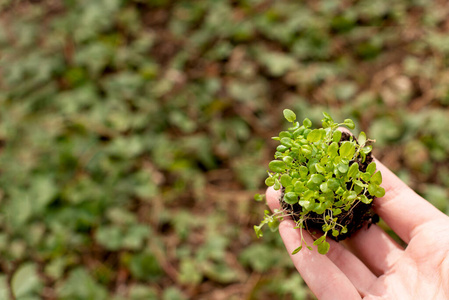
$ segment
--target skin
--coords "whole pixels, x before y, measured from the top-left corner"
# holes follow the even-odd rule
[[[399,245],[377,225],[372,225],[369,229],[365,227],[348,239],[340,243],[327,239],[330,244],[330,251],[325,255],[319,254],[315,248],[311,251],[305,248],[295,255],[290,255],[295,266],[308,286],[320,300],[357,299],[449,299],[449,218],[412,190],[380,162],[376,161],[377,169],[381,171],[386,192],[385,196],[374,200],[374,210],[395,232],[407,245],[405,249]],[[287,218],[279,225],[279,231],[289,254],[301,244],[300,229],[295,229],[295,222]],[[279,208],[279,191],[269,188],[266,193],[268,204],[272,210]],[[306,230],[302,231],[308,245],[313,245],[313,239]]]

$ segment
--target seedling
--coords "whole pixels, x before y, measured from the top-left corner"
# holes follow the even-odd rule
[[[258,226],[253,226],[258,237],[264,235],[261,229],[266,223],[272,230],[276,230],[280,220],[288,216],[292,218],[301,232],[301,244],[292,254],[299,252],[304,246],[311,250],[311,246],[307,244],[303,236],[303,230],[310,232],[315,239],[313,244],[317,246],[319,253],[325,254],[329,251],[330,245],[326,240],[326,236],[338,241],[345,239],[375,217],[371,209],[373,198],[384,196],[385,191],[380,185],[382,181],[381,173],[377,170],[371,154],[372,148],[371,144],[374,140],[367,139],[366,134],[362,131],[356,139],[353,135],[337,130],[342,125],[354,130],[355,125],[352,120],[347,119],[342,123],[336,123],[329,114],[323,112],[322,128],[312,129],[312,123],[307,117],[301,124],[297,122],[295,113],[288,109],[284,109],[284,117],[293,125],[286,131],[280,132],[279,136],[273,138],[281,143],[276,149],[275,159],[269,163],[268,177],[265,181],[267,186],[272,186],[276,190],[281,190],[280,204],[282,208],[271,213],[266,210],[264,218]],[[323,233],[319,238],[312,229],[321,229]],[[255,195],[256,200],[263,200],[262,195]]]

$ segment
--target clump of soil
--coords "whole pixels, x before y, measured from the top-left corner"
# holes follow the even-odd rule
[[[378,222],[379,218],[372,210],[373,200],[368,204],[359,201],[347,211],[343,210],[341,214],[339,214],[337,223],[347,227],[347,232],[343,234],[341,233],[336,237],[328,235],[331,238],[337,241],[343,240],[349,237],[365,225]],[[283,201],[284,188],[282,188],[282,193],[280,200],[281,207],[291,215],[295,221],[298,221],[302,207],[297,203],[292,205]],[[305,222],[306,229],[310,231],[313,229],[321,230],[322,226],[324,223],[323,216],[319,215],[314,212],[309,212],[310,217]],[[366,157],[365,161],[363,163],[360,158],[350,161],[350,165],[357,162],[360,171],[365,172],[367,167],[373,160],[371,151]],[[340,144],[344,141],[349,141],[351,136],[355,140],[357,139],[349,133],[343,132],[341,137]],[[368,198],[373,199],[375,198],[367,193]]]

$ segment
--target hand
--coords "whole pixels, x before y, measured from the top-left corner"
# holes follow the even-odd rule
[[[369,229],[363,228],[350,238],[339,243],[329,239],[330,251],[325,255],[319,254],[315,248],[311,251],[305,248],[298,253],[291,256],[292,261],[306,283],[320,300],[333,299],[396,299],[401,300],[420,299],[449,299],[449,218],[412,190],[389,170],[379,162],[376,163],[383,176],[383,186],[386,191],[385,196],[374,200],[374,210],[396,233],[408,246],[404,249],[377,225],[372,225]],[[279,231],[289,254],[301,244],[300,230],[296,229],[294,221],[286,218],[279,226]],[[268,203],[271,209],[279,208],[279,191],[269,188],[266,193]],[[313,240],[306,230],[303,230],[307,244],[311,245]]]

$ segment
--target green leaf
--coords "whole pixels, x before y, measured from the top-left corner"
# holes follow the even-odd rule
[[[306,178],[308,174],[309,171],[307,167],[305,166],[300,166],[299,171],[299,175],[300,173],[301,178]]]
[[[271,231],[273,232],[277,230],[279,226],[280,223],[278,219],[279,218],[273,217],[268,221],[268,225]]]
[[[320,190],[324,193],[329,193],[327,192],[331,191],[329,187],[328,188],[328,183],[326,182],[322,183],[320,186]]]
[[[300,126],[299,122],[295,122],[293,125],[293,127],[289,127],[288,130],[293,131],[297,130]]]
[[[326,119],[332,122],[333,122],[333,121],[332,117],[328,114],[329,113],[323,112],[323,115],[325,118]]]
[[[284,162],[289,166],[291,165],[294,160],[291,156],[285,156],[283,159]]]
[[[363,147],[361,150],[362,153],[366,155],[370,153],[372,150],[372,146],[370,145]]]
[[[294,191],[299,194],[300,193],[304,192],[306,189],[306,188],[303,182],[299,181],[297,181],[294,186]]]
[[[328,153],[329,157],[333,158],[337,156],[338,155],[338,151],[339,147],[337,142],[333,142],[328,148],[327,151],[327,155]]]
[[[337,143],[341,140],[342,132],[338,130],[336,130],[333,134],[333,138],[332,136],[333,142]]]
[[[133,225],[135,226],[128,227],[128,228],[125,233],[124,236],[122,243],[122,249],[139,250],[143,245],[143,244],[148,236],[150,231],[148,227],[143,225]]]
[[[347,175],[349,179],[350,178],[355,178],[358,173],[359,169],[359,167],[358,163],[354,162],[350,167]]]
[[[379,186],[378,185],[375,196],[381,198],[379,197],[383,197],[384,196],[386,192],[384,188]]]
[[[301,197],[301,201],[302,199],[306,200],[310,200],[314,195],[314,192],[311,190],[307,190],[303,195],[303,197]]]
[[[339,181],[335,178],[330,178],[327,182],[329,188],[333,191],[337,190],[340,185]]]
[[[362,146],[366,143],[366,139],[367,140],[365,132],[362,131],[362,133],[361,131],[358,137],[358,141],[359,145],[363,145]]]
[[[297,138],[298,136],[302,135],[305,129],[304,126],[299,127],[297,130],[294,131],[292,135],[293,135],[293,138]]]
[[[292,252],[291,254],[293,255],[301,251],[302,250],[302,246],[300,246],[293,251]]]
[[[337,166],[338,171],[342,173],[346,173],[348,171],[349,167],[348,165],[343,163],[339,163]]]
[[[284,152],[289,149],[289,148],[283,145],[278,145],[280,146],[277,146],[276,150],[280,152]]]
[[[367,185],[361,181],[359,180],[355,180],[354,182],[356,186],[358,186],[362,188],[366,187]]]
[[[275,190],[279,190],[280,188],[280,183],[278,179],[276,177],[275,180],[273,187]]]
[[[381,187],[380,186],[373,183],[370,183],[368,187],[368,191],[372,196],[379,197],[383,197],[385,194],[385,189]]]
[[[382,182],[382,176],[379,170],[378,172],[377,172],[373,175],[372,176],[370,182],[375,184],[380,185]]]
[[[263,233],[261,229],[261,228],[260,224],[259,226],[254,225],[254,227],[253,227],[257,237],[259,237],[257,238],[263,237]]]
[[[375,173],[376,169],[376,164],[375,162],[371,162],[368,166],[366,170],[366,172],[372,175]]]
[[[95,238],[97,242],[107,249],[113,251],[117,250],[122,246],[124,234],[123,230],[119,227],[115,225],[104,225],[106,226],[99,227],[95,233]]]
[[[355,146],[352,142],[346,141],[342,143],[340,149],[340,155],[344,158],[348,159],[352,159],[353,156],[355,152]]]
[[[322,137],[322,131],[321,131],[318,129],[314,129],[307,135],[307,139],[308,141],[313,143],[314,142],[318,142]]]
[[[281,131],[279,135],[279,137],[280,139],[285,138],[292,138],[292,134],[290,132],[286,131]]]
[[[38,273],[36,265],[32,263],[25,263],[19,267],[12,277],[11,284],[12,292],[16,298],[25,298],[32,295],[42,288],[42,283]]]
[[[274,172],[280,173],[284,171],[285,171],[286,167],[287,167],[285,163],[283,161],[275,160],[274,160],[269,163],[269,168]]]
[[[287,186],[291,185],[291,183],[292,179],[291,179],[290,175],[286,174],[283,174],[280,179],[280,182],[283,187],[287,187]]]
[[[281,138],[280,143],[285,146],[289,148],[292,147],[292,139],[288,137],[283,137],[285,138]]]
[[[299,149],[301,149],[301,153],[305,156],[307,157],[312,153],[311,148],[309,145],[304,145]]]
[[[372,203],[371,202],[372,200],[370,199],[365,195],[360,195],[359,198],[360,201],[366,204]]]
[[[298,202],[299,200],[299,199],[296,193],[293,192],[289,192],[284,195],[284,201],[287,203],[292,205]]]
[[[275,182],[275,178],[271,177],[269,177],[265,180],[265,184],[270,187],[271,186],[273,186]]]
[[[258,193],[254,195],[254,200],[258,201],[262,201],[264,198],[264,196],[260,194],[258,194]]]
[[[325,241],[325,237],[327,236],[324,235],[314,241],[313,244],[314,245],[318,245],[324,242]]]
[[[304,118],[303,125],[305,128],[310,128],[312,125],[312,123],[310,119],[306,118],[305,120]]]
[[[285,119],[290,122],[294,122],[296,119],[296,115],[292,110],[288,109],[284,109],[283,112]]]
[[[326,170],[323,166],[318,163],[317,162],[314,166],[318,173],[324,173]]]
[[[87,299],[104,300],[109,299],[105,286],[99,284],[91,274],[87,271],[85,267],[80,266],[72,269],[60,287],[60,299]],[[161,270],[156,259],[154,258],[151,264],[152,268],[148,269],[149,263],[141,261],[139,262],[133,262],[135,256],[132,256],[128,259],[131,271],[133,277],[139,277],[133,272],[142,265],[142,272],[151,276],[143,276],[139,279],[143,280],[146,279],[155,280],[159,278],[162,274]]]
[[[353,188],[354,191],[358,194],[362,193],[363,190],[364,192],[364,188],[356,184],[355,184]]]
[[[335,192],[337,195],[341,195],[344,194],[345,191],[340,185]]]
[[[1,274],[0,277],[0,299],[9,299],[9,287],[10,285],[6,275],[5,274]],[[47,267],[48,269],[48,264]]]
[[[370,183],[371,175],[371,174],[367,172],[366,173],[362,173],[360,177],[361,179],[368,183],[369,181]]]
[[[345,198],[350,201],[352,201],[356,199],[357,195],[358,194],[354,191],[350,191],[345,193],[346,195],[346,197]]]
[[[320,174],[313,174],[310,179],[313,183],[318,184],[322,182],[324,180],[324,176]]]
[[[314,204],[310,202],[313,202],[314,201],[304,200],[302,197],[301,200],[298,201],[298,204],[304,209],[309,211],[313,209]]]
[[[355,127],[355,126],[354,122],[350,119],[345,119],[343,125],[347,126],[350,129],[354,129]]]
[[[330,248],[330,244],[328,242],[324,241],[324,242],[318,245],[318,252],[323,255],[327,254]]]

